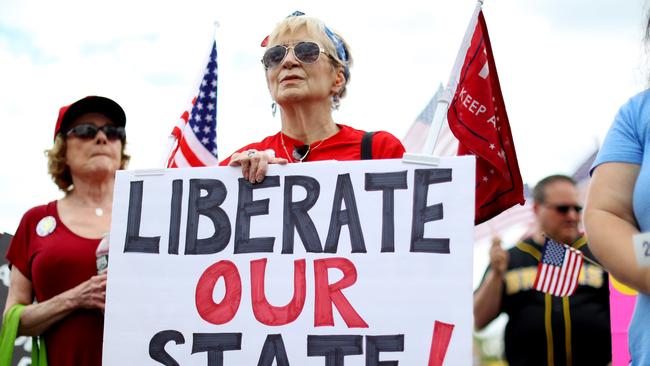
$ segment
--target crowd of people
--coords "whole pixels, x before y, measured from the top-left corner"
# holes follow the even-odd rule
[[[553,175],[543,179],[536,185],[533,196],[537,230],[509,249],[504,250],[499,239],[494,238],[490,252],[490,264],[474,297],[475,328],[481,329],[503,312],[509,316],[505,334],[505,354],[510,365],[608,365],[612,360],[608,292],[608,272],[639,292],[635,314],[630,327],[630,349],[633,365],[650,365],[650,268],[637,265],[631,245],[633,235],[650,230],[650,147],[650,91],[644,91],[634,97],[620,109],[593,167],[593,176],[584,214],[587,236],[579,231],[582,207],[574,181],[568,176]],[[55,125],[53,146],[47,151],[49,173],[64,197],[33,208],[24,214],[6,256],[11,265],[11,282],[4,313],[17,304],[23,305],[18,334],[41,336],[48,348],[49,365],[101,365],[103,319],[107,274],[97,274],[94,251],[110,226],[115,171],[126,168],[129,158],[126,152],[125,113],[118,103],[105,97],[89,96],[61,108]],[[278,133],[240,148],[219,164],[241,167],[242,177],[254,184],[263,181],[269,165],[318,161],[401,158],[405,150],[398,138],[385,131],[366,132],[335,121],[331,113],[340,105],[351,77],[352,56],[347,41],[321,21],[296,11],[280,22],[263,42],[265,50],[262,59],[267,85],[273,101],[273,114],[279,109],[281,123]],[[583,267],[576,292],[572,296],[556,297],[533,290],[532,285],[546,237],[568,244],[590,259]]]

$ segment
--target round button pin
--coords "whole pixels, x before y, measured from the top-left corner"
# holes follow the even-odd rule
[[[54,217],[52,216],[46,216],[39,221],[36,227],[36,232],[39,236],[44,237],[49,235],[55,230],[56,226],[56,221]]]

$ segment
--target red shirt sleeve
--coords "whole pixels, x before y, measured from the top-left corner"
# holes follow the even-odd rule
[[[24,214],[14,236],[11,241],[10,245],[6,254],[6,258],[9,263],[14,266],[27,278],[32,282],[32,275],[30,269],[31,268],[30,263],[31,259],[30,250],[31,237],[35,233],[36,227],[36,220],[43,216],[43,212],[39,215],[39,211],[44,211],[44,207],[40,206],[31,209]]]
[[[378,131],[373,135],[372,150],[372,155],[373,159],[383,159],[402,158],[405,151],[405,149],[399,139],[398,139],[393,135],[385,131]]]

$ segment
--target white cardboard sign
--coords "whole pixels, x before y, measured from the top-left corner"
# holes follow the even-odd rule
[[[113,205],[103,356],[103,365],[381,365],[393,360],[405,365],[469,365],[472,361],[472,265],[475,163],[473,157],[443,158],[438,166],[407,164],[398,159],[349,162],[320,162],[271,167],[263,183],[252,185],[241,178],[241,169],[228,167],[215,168],[171,169],[152,175],[129,171],[118,172]]]

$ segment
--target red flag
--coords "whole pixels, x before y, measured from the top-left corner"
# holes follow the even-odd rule
[[[515,148],[501,91],[485,21],[482,12],[479,10],[477,22],[458,77],[458,83],[447,113],[447,117],[450,128],[459,141],[458,155],[475,155],[477,159],[476,180],[476,200],[475,223],[479,224],[495,216],[514,205],[524,203],[523,184],[517,161]]]

